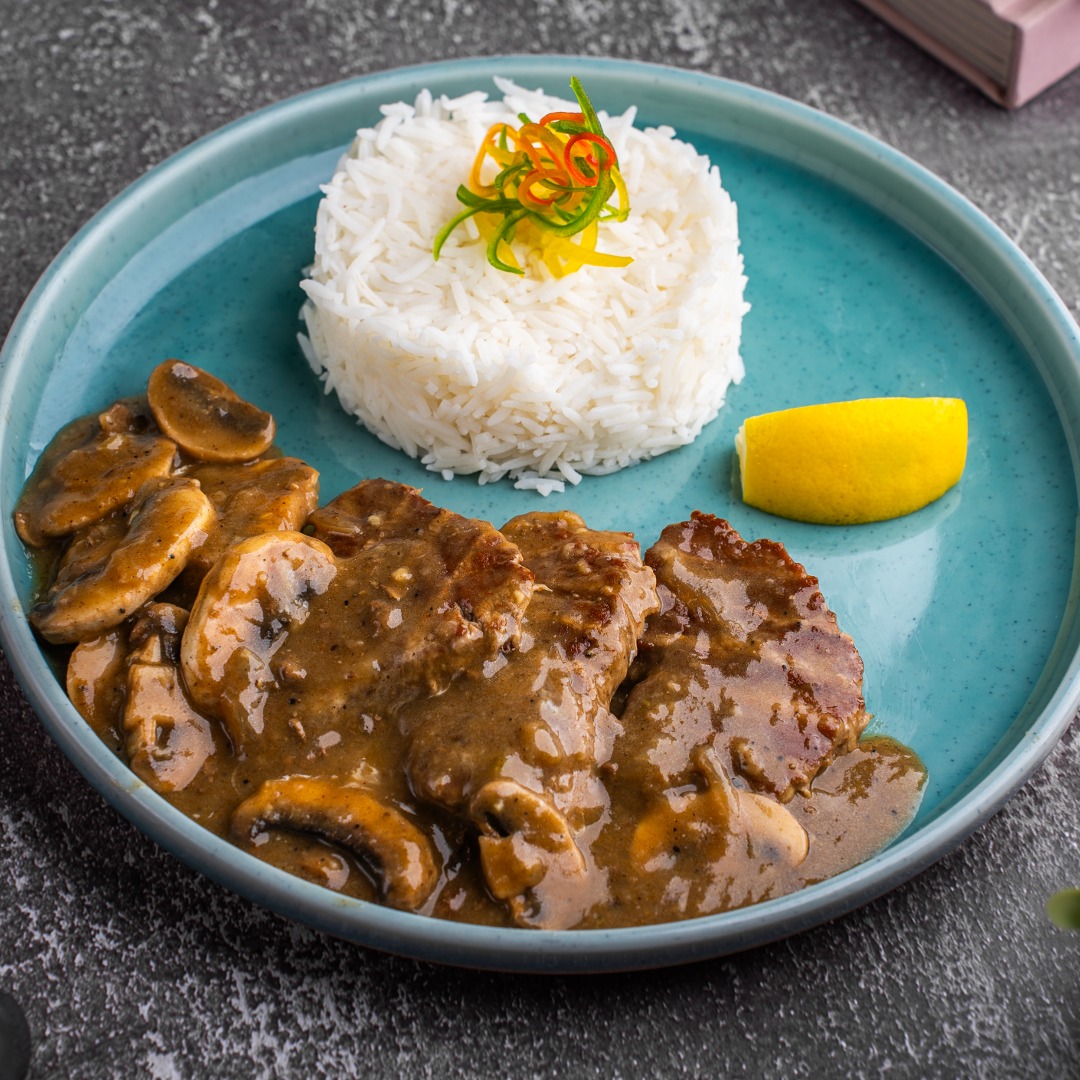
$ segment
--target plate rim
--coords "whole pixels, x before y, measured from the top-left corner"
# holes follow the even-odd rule
[[[265,908],[354,943],[415,958],[467,967],[532,972],[605,972],[663,966],[719,956],[764,944],[833,919],[902,884],[956,847],[1009,799],[1044,761],[1071,722],[1080,704],[1080,640],[1076,626],[1078,559],[1057,636],[1029,702],[1041,694],[1042,682],[1053,684],[1048,699],[1024,725],[1015,746],[955,804],[914,833],[845,873],[793,894],[746,908],[681,922],[602,930],[546,931],[494,928],[447,922],[343,897],[271,867],[198,826],[143,784],[98,739],[70,705],[30,632],[10,569],[12,527],[4,521],[0,544],[0,576],[12,601],[0,608],[0,643],[40,722],[72,763],[105,800],[146,835],[201,874]],[[543,54],[511,54],[436,61],[391,68],[326,84],[266,105],[200,137],[139,177],[98,210],[57,253],[21,305],[0,353],[0,400],[9,406],[40,321],[48,315],[50,297],[124,218],[132,217],[187,170],[228,151],[229,145],[307,114],[320,113],[384,86],[413,85],[469,71],[478,82],[509,68],[516,77],[549,77],[556,65],[622,77],[641,72],[679,94],[723,98],[797,128],[819,150],[839,146],[855,161],[875,163],[927,206],[934,206],[963,242],[977,241],[968,268],[956,264],[957,253],[939,249],[1018,337],[1052,397],[1070,449],[1074,483],[1080,486],[1076,437],[1080,407],[1080,333],[1067,308],[1039,270],[1007,235],[966,197],[911,158],[855,126],[771,91],[706,73],[635,60]],[[1070,356],[1065,369],[1049,369],[997,293],[1001,276],[1025,289],[1025,303],[1043,314],[1038,328]],[[877,199],[860,195],[901,225],[928,224],[903,203],[885,209]],[[9,412],[0,417],[0,473],[7,464]],[[993,252],[998,262],[982,270],[974,255]],[[1026,706],[1002,739],[1021,723]],[[16,539],[14,557],[24,557]]]

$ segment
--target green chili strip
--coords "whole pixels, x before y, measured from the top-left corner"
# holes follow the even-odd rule
[[[529,210],[520,209],[508,215],[498,227],[488,245],[487,256],[491,265],[497,269],[523,276],[525,271],[521,268],[512,266],[502,261],[498,254],[498,246],[507,236],[518,222],[530,214]]]

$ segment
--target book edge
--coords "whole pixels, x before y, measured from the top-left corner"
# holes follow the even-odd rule
[[[893,7],[889,0],[858,0],[861,4],[934,57],[954,70],[997,104],[1010,109],[1023,105],[1080,66],[1080,0],[1051,0],[1014,7],[1015,18],[999,14],[989,3],[985,4],[1004,23],[1014,28],[1013,43],[1006,82],[1002,84],[929,33],[924,27]]]

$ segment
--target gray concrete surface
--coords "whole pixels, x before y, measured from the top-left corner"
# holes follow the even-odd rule
[[[1024,790],[968,842],[908,885],[840,921],[752,953],[676,970],[596,978],[528,978],[440,969],[343,945],[265,913],[197,876],[135,831],[97,796],[52,745],[2,664],[0,671],[0,984],[22,1002],[34,1036],[33,1077],[189,1076],[646,1077],[1035,1077],[1080,1076],[1080,935],[1054,930],[1042,912],[1049,892],[1080,881],[1080,727],[1077,723]],[[498,5],[477,0],[285,0],[170,3],[165,0],[4,0],[0,5],[0,334],[51,257],[89,216],[139,175],[198,136],[269,102],[337,79],[427,59],[505,52],[589,53],[669,63],[741,79],[813,105],[883,138],[958,187],[1018,241],[1077,315],[1080,311],[1080,75],[1074,75],[1016,114],[1002,112],[849,0],[510,0]]]

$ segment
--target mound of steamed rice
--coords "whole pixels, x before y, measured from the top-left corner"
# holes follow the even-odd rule
[[[445,476],[478,473],[481,484],[510,475],[518,486],[548,493],[587,474],[605,474],[688,443],[716,416],[729,385],[744,375],[739,351],[744,284],[735,206],[722,188],[718,169],[667,128],[635,129],[633,108],[616,118],[599,113],[631,195],[628,221],[601,223],[597,249],[634,258],[626,268],[587,267],[557,280],[533,260],[524,278],[492,268],[473,222],[455,230],[435,262],[431,249],[438,230],[461,208],[455,197],[489,125],[578,106],[496,79],[504,101],[490,101],[479,91],[451,101],[422,92],[414,104],[387,104],[376,127],[361,130],[324,191],[317,218],[315,258],[304,287],[305,351],[312,366],[348,411],[381,439]]]

